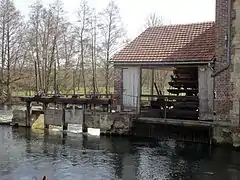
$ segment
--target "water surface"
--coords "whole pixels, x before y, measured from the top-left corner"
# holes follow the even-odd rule
[[[177,142],[174,140],[161,140],[155,141],[132,138],[110,138],[70,133],[66,137],[60,132],[54,132],[34,131],[22,128],[15,129],[5,126],[0,126],[0,180],[25,180],[40,179],[45,175],[51,180],[136,180],[148,180],[152,179],[167,180],[236,180],[240,179],[240,153],[236,150],[228,149],[221,147],[210,148],[206,145]],[[2,110],[0,113],[3,116],[2,112],[7,110]]]

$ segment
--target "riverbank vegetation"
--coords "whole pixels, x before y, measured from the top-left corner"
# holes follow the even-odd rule
[[[120,16],[119,9],[113,1],[109,3],[105,9],[101,12],[97,12],[89,6],[85,0],[81,1],[76,16],[76,22],[72,23],[68,20],[64,11],[62,2],[58,0],[48,6],[44,6],[40,0],[31,5],[29,16],[24,18],[11,0],[1,0],[0,3],[0,25],[1,29],[0,31],[1,37],[0,41],[1,47],[1,65],[0,76],[1,92],[5,92],[9,97],[13,91],[39,91],[50,92],[57,89],[57,88],[67,93],[75,89],[79,90],[82,89],[84,94],[87,94],[87,89],[93,91],[97,91],[99,87],[105,87],[105,93],[109,93],[113,83],[114,72],[109,62],[111,54],[124,42],[125,33]]]
[[[17,8],[12,0],[0,0],[0,93],[1,101],[6,101],[13,95],[32,95],[33,92],[42,91],[46,93],[50,93],[57,90],[64,93],[81,93],[86,94],[90,92],[98,92],[107,94],[113,92],[114,78],[114,69],[110,61],[110,57],[129,42],[120,15],[119,7],[112,0],[100,13],[89,6],[86,0],[82,0],[79,4],[78,10],[75,15],[76,21],[70,22],[64,10],[62,1],[58,0],[48,6],[44,6],[41,1],[37,0],[30,6],[30,12],[28,17],[24,17]],[[160,25],[160,19],[155,16],[151,16],[146,22],[147,26]],[[148,72],[144,74],[145,80],[152,74]]]

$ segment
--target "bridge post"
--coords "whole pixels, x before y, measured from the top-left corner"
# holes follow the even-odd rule
[[[31,102],[27,101],[26,104],[26,127],[31,127]]]
[[[85,133],[87,132],[87,129],[85,115],[85,106],[83,106],[83,113],[82,111],[83,115],[82,118],[83,116],[82,125],[82,132]]]
[[[45,115],[45,112],[48,106],[48,104],[44,103],[43,106],[43,111]],[[49,125],[45,123],[46,122],[45,117],[44,115],[44,126],[45,129],[49,129]]]
[[[62,107],[63,112],[62,119],[63,131],[68,129],[68,124],[66,122],[65,116],[66,112],[65,114],[66,108],[67,105],[65,104],[63,104]]]

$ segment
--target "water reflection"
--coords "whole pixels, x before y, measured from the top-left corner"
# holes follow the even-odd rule
[[[202,180],[231,180],[240,179],[240,152],[228,149],[217,147],[210,150],[208,146],[197,144],[182,143],[171,140],[152,141],[140,139],[112,138],[79,135],[65,135],[59,132],[34,132],[28,129],[14,129],[6,127],[0,127],[0,179],[7,180],[31,179],[35,178],[40,179],[43,175],[47,175],[49,180],[66,179],[90,179],[124,179],[128,180],[141,179],[160,179],[178,180],[180,179],[193,180],[197,179]]]

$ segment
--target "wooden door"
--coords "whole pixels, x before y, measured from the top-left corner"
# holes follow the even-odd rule
[[[129,67],[123,69],[123,106],[126,108],[136,108],[138,104],[139,100],[140,86],[140,68],[138,67]]]

